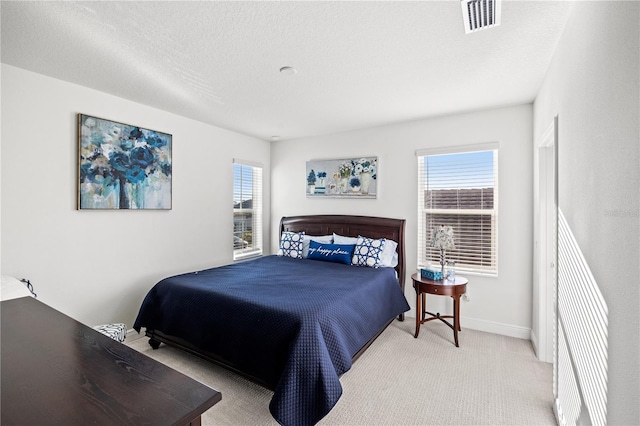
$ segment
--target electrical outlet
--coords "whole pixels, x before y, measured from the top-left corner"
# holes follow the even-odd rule
[[[465,293],[465,294],[462,295],[462,300],[469,303],[470,299],[469,295]]]

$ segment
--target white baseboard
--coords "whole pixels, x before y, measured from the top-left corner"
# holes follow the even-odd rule
[[[540,355],[538,351],[538,339],[536,335],[533,330],[534,329],[531,329],[530,338],[534,351],[534,352],[538,358],[539,359],[540,359]]]
[[[131,330],[127,330],[127,335],[126,340],[127,342],[131,342],[141,338],[145,337],[144,332],[142,329],[140,334],[136,331],[133,329],[129,329]]]
[[[462,316],[460,321],[463,329],[466,328],[512,337],[528,340],[530,340],[532,336],[531,329],[526,327],[517,326],[501,323],[491,321],[468,318]]]
[[[554,412],[556,419],[557,424],[560,426],[566,426],[566,421],[564,417],[560,403],[558,398],[556,398],[554,402],[555,402],[553,408],[554,408]]]
[[[512,325],[496,322],[465,317],[461,315],[461,326],[463,330],[466,328],[496,334],[528,340],[532,340],[532,331],[530,328]],[[415,321],[415,310],[411,310],[410,314],[406,314],[406,318],[411,318],[410,321]]]

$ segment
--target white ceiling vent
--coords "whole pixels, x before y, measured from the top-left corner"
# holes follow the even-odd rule
[[[461,0],[461,5],[465,30],[466,35],[467,34],[500,25],[501,13],[501,0]]]

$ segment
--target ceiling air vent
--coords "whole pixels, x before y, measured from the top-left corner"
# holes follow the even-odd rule
[[[461,0],[461,5],[465,30],[466,34],[472,33],[484,29],[500,25],[501,11],[501,0]]]

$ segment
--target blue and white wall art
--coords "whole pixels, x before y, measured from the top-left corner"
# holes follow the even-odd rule
[[[82,114],[78,114],[79,165],[78,209],[171,209],[171,198],[172,165],[171,161],[172,135]]]
[[[376,198],[377,194],[378,166],[378,157],[363,157],[359,158],[323,160],[311,160],[306,162],[306,197],[361,198]]]

